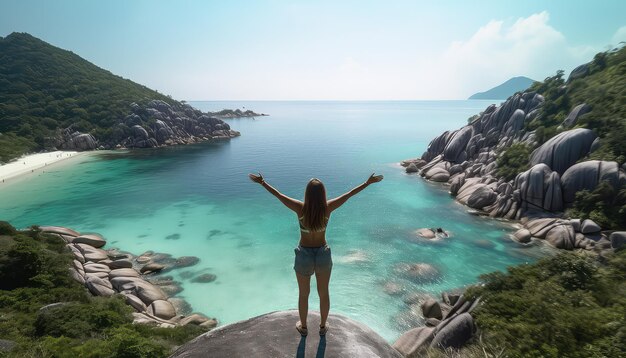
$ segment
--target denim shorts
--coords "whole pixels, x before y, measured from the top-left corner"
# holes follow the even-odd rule
[[[317,272],[330,272],[332,268],[331,249],[327,244],[326,246],[314,248],[298,246],[294,249],[295,255],[294,270],[298,273],[302,275],[310,276]]]

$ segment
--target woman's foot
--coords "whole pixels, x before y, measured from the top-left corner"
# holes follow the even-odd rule
[[[308,332],[306,325],[302,325],[302,324],[299,320],[296,325],[296,328],[301,335],[302,337],[307,336]]]
[[[319,332],[320,336],[324,336],[328,330],[328,324],[323,325],[325,326],[320,326],[320,328]]]

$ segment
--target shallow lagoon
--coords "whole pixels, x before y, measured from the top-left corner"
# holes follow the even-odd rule
[[[293,252],[299,233],[295,215],[246,177],[248,172],[262,171],[267,181],[286,194],[301,199],[306,181],[316,176],[326,184],[329,196],[339,195],[365,180],[373,172],[384,174],[386,179],[353,198],[331,217],[327,233],[335,264],[331,281],[331,310],[365,323],[391,342],[416,322],[415,308],[403,302],[414,293],[439,295],[442,290],[454,289],[475,282],[479,275],[540,257],[542,248],[522,248],[506,237],[511,227],[497,221],[468,215],[465,208],[454,202],[445,189],[404,173],[397,163],[403,159],[419,156],[432,138],[445,130],[461,127],[468,117],[484,109],[490,101],[290,102],[190,102],[202,111],[246,107],[272,116],[227,120],[242,136],[231,141],[160,149],[96,153],[75,159],[74,164],[53,166],[46,173],[27,176],[12,184],[0,187],[0,218],[23,228],[32,224],[69,226],[78,230],[99,232],[107,238],[110,246],[138,254],[146,250],[201,257],[199,265],[169,273],[183,282],[182,296],[198,311],[217,318],[222,325],[271,311],[297,307],[297,287],[293,271]],[[400,263],[429,263],[441,271],[439,280],[419,283],[407,280],[395,270]],[[453,234],[449,239],[434,242],[416,238],[413,231],[423,227],[443,227]],[[210,283],[191,283],[187,277],[189,272],[217,274],[217,280]],[[316,309],[318,302],[313,291],[309,307]]]

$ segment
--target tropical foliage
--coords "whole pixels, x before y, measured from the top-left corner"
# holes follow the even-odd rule
[[[26,152],[44,149],[46,145],[46,137],[53,136],[56,130],[71,127],[76,131],[96,133],[107,135],[115,124],[128,113],[130,102],[144,103],[152,99],[160,99],[171,104],[175,102],[169,97],[102,69],[71,52],[58,48],[25,33],[13,33],[0,40],[0,111],[0,162],[8,160]]]
[[[590,257],[581,254],[564,253],[529,264],[509,268],[508,273],[496,272],[482,276],[483,285],[472,288],[466,293],[472,296],[481,296],[484,302],[474,313],[484,341],[503,348],[506,357],[619,357],[626,352],[626,269],[626,249],[614,255],[606,265],[600,265]]]
[[[185,342],[202,333],[203,329],[196,326],[189,326],[173,328],[158,328],[144,325],[132,324],[132,309],[119,297],[108,298],[91,296],[84,287],[73,280],[68,273],[72,260],[63,240],[56,236],[43,234],[36,230],[18,232],[7,222],[0,222],[0,338],[18,343],[8,354],[0,352],[0,356],[13,357],[167,357],[171,352],[172,348]]]

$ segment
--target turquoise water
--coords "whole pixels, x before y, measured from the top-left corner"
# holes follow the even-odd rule
[[[21,227],[37,224],[68,226],[81,231],[97,231],[107,238],[110,246],[138,254],[146,250],[201,257],[201,263],[185,271],[214,273],[218,279],[211,283],[192,283],[173,270],[174,277],[182,281],[184,290],[181,294],[196,310],[215,317],[224,324],[272,311],[297,307],[297,287],[293,271],[293,249],[297,244],[299,233],[296,217],[277,200],[247,178],[247,173],[261,171],[267,181],[288,195],[301,199],[309,178],[318,177],[326,184],[329,196],[339,195],[362,182],[373,172],[384,174],[385,180],[366,189],[332,215],[326,236],[333,252],[334,268],[331,280],[331,309],[367,324],[391,342],[416,322],[416,310],[403,301],[413,293],[428,293],[438,296],[442,290],[457,288],[475,282],[480,274],[503,269],[510,265],[534,260],[540,253],[538,248],[521,248],[506,237],[511,228],[497,221],[468,215],[441,187],[404,173],[398,161],[421,155],[431,138],[445,130],[457,128],[488,105],[489,101],[416,101],[411,102],[190,102],[202,111],[244,107],[272,115],[266,118],[229,120],[231,127],[242,132],[241,137],[225,142],[146,150],[98,153],[78,158],[74,164],[54,166],[44,174],[25,177],[16,183],[0,187],[0,218]],[[441,278],[431,283],[415,283],[398,274],[394,268],[400,263],[430,263],[440,271]],[[450,239],[434,242],[416,238],[412,231],[424,227],[442,227],[454,233]],[[318,302],[313,288],[309,307],[317,310]]]

